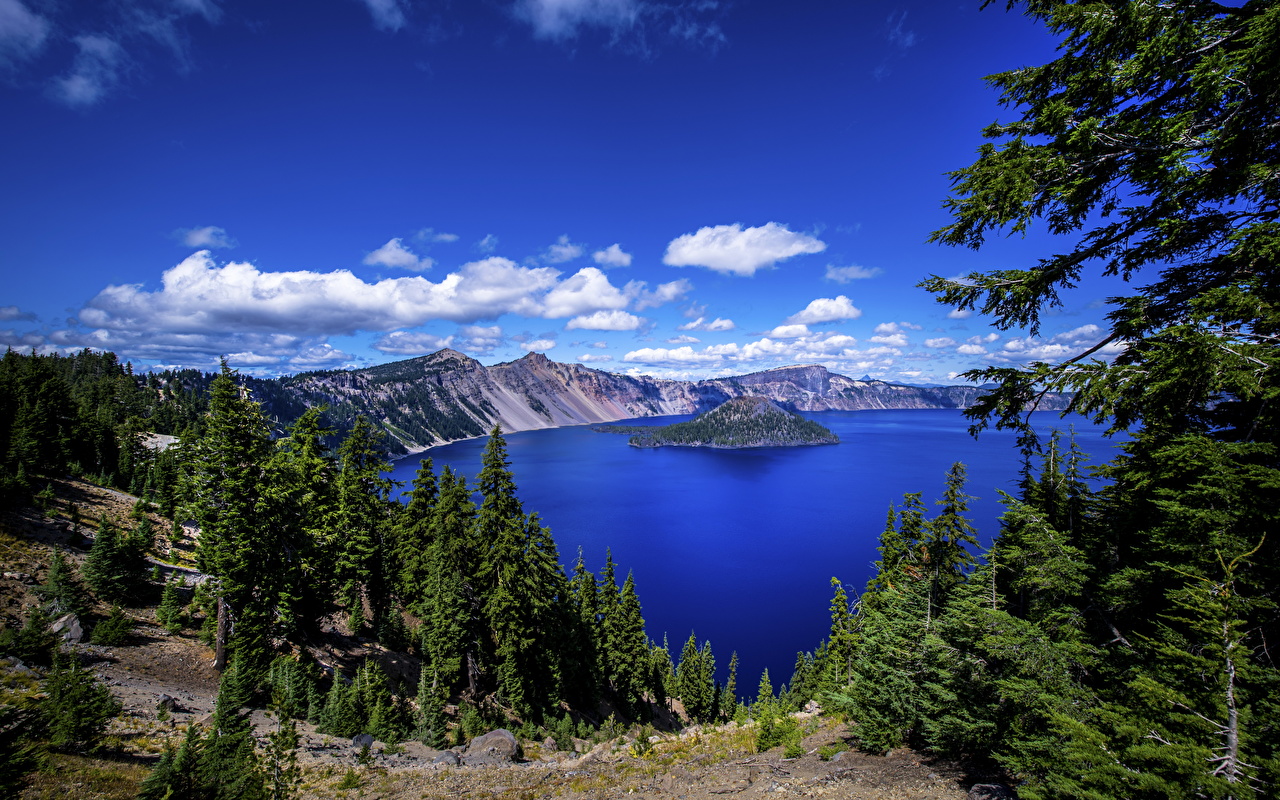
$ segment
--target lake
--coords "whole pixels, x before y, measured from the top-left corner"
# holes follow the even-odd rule
[[[712,642],[722,680],[733,650],[740,656],[739,693],[754,696],[761,670],[768,667],[775,687],[789,680],[797,651],[811,651],[829,631],[830,578],[839,577],[854,597],[869,579],[889,504],[898,504],[905,492],[921,491],[931,512],[953,461],[968,465],[971,516],[985,546],[998,530],[998,489],[1013,492],[1020,461],[1011,432],[988,430],[977,441],[967,434],[967,420],[954,409],[806,413],[842,438],[835,446],[722,450],[671,447],[644,449],[629,447],[626,435],[599,433],[580,426],[507,434],[511,467],[526,512],[538,512],[555,537],[563,563],[570,569],[581,547],[588,567],[598,573],[611,547],[620,583],[629,569],[634,572],[649,635],[660,643],[666,633],[675,659],[691,630]],[[437,474],[446,463],[473,482],[487,437],[440,446],[397,463],[391,476],[409,487],[421,457],[432,457]],[[1074,425],[1078,444],[1096,465],[1111,459],[1118,443],[1084,418],[1060,419],[1055,412],[1037,412],[1032,419],[1041,433]],[[618,424],[659,425],[693,418],[680,416],[622,421]]]

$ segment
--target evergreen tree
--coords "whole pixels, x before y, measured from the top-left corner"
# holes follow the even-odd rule
[[[740,701],[737,695],[737,675],[739,660],[737,652],[733,651],[729,664],[728,677],[721,691],[718,704],[721,716],[732,719]]]
[[[290,719],[278,724],[277,730],[267,734],[267,740],[263,760],[265,772],[265,795],[268,800],[291,800],[296,797],[301,784],[302,772],[297,759],[299,740],[296,723]]]
[[[695,634],[691,633],[682,651],[680,662],[676,670],[676,680],[680,692],[679,696],[687,714],[692,721],[704,722],[709,720],[713,712],[717,694],[714,683],[714,660],[709,643],[704,644],[703,648],[698,648]]]
[[[270,619],[277,602],[270,590],[278,585],[270,567],[282,549],[270,537],[280,529],[267,523],[271,515],[265,469],[272,447],[268,427],[259,405],[237,386],[225,361],[210,388],[210,412],[204,437],[192,445],[183,480],[190,513],[201,529],[196,565],[215,579],[211,586],[217,599],[217,622],[214,665],[218,670],[226,667],[230,650],[243,653],[242,668],[250,672],[266,668]]]
[[[395,549],[392,539],[390,493],[391,482],[382,476],[391,466],[384,461],[379,445],[384,436],[362,415],[338,450],[340,468],[337,478],[337,499],[332,526],[333,536],[340,541],[336,570],[351,629],[357,633],[365,624],[364,604],[368,601],[372,619],[377,622],[390,612],[392,583],[398,572],[391,557]]]
[[[54,549],[49,569],[43,583],[35,590],[46,603],[49,613],[54,616],[72,612],[83,617],[85,610],[84,592],[80,584],[74,568],[66,559],[61,550]]]
[[[56,657],[44,685],[45,696],[40,705],[48,735],[48,743],[53,748],[67,750],[92,750],[96,748],[110,719],[120,713],[121,707],[106,687],[81,667],[74,655],[68,658]]]
[[[104,514],[99,523],[99,529],[84,565],[84,578],[95,595],[107,603],[119,603],[136,598],[145,580],[145,550],[139,547],[140,542],[121,533],[115,524],[109,521]]]
[[[481,625],[478,593],[473,583],[478,556],[471,535],[475,511],[465,479],[445,466],[440,479],[440,497],[432,515],[426,591],[412,609],[423,618],[423,648],[434,675],[448,696],[465,684],[473,692],[478,691],[480,632]]]
[[[161,602],[156,611],[157,620],[171,633],[178,633],[186,624],[187,620],[182,595],[184,590],[179,579],[172,578],[165,583],[162,595]]]

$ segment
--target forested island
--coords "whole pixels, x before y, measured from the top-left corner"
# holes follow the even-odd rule
[[[706,447],[721,449],[837,444],[840,438],[818,423],[786,410],[764,397],[745,396],[731,399],[689,421],[663,426],[594,426],[593,431],[632,434],[628,444],[636,447],[647,448],[667,446]]]

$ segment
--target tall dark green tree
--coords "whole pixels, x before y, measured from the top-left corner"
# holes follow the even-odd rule
[[[1059,236],[1056,253],[1025,267],[924,282],[944,302],[987,314],[996,327],[1039,333],[1042,315],[1090,272],[1115,276],[1133,287],[1113,295],[1107,324],[1093,345],[1061,361],[979,369],[967,376],[997,386],[970,411],[977,429],[991,423],[1028,433],[1026,411],[1044,390],[1073,391],[1072,408],[1131,433],[1123,455],[1104,470],[1110,482],[1083,525],[1061,519],[1057,491],[1027,498],[1046,507],[1018,510],[1035,563],[1066,557],[1082,578],[1057,588],[1048,571],[1008,579],[1020,594],[1017,623],[1074,619],[1085,655],[1072,671],[1084,699],[1058,712],[1048,709],[1040,731],[1054,742],[1052,757],[1020,759],[1035,732],[1017,736],[1004,760],[1021,781],[1022,797],[1255,797],[1271,793],[1280,780],[1274,710],[1277,669],[1269,644],[1279,636],[1280,547],[1274,537],[1276,487],[1280,485],[1277,410],[1280,320],[1280,160],[1280,4],[1266,0],[1233,5],[1183,0],[1167,3],[1018,2],[1062,40],[1058,59],[988,78],[1019,118],[990,126],[976,163],[956,172],[951,224],[933,235],[941,243],[979,247],[992,232],[1022,232],[1038,222]],[[1000,574],[992,572],[996,606],[1001,605]],[[991,557],[1003,571],[999,547]]]
[[[382,475],[390,468],[379,445],[384,436],[362,415],[339,448],[336,498],[329,535],[336,545],[337,558],[336,571],[340,594],[348,612],[349,624],[353,631],[359,631],[367,621],[364,609],[367,602],[375,626],[395,611],[391,604],[391,593],[398,571],[395,567],[391,501],[389,496],[392,486],[391,481]]]
[[[260,407],[235,383],[234,374],[224,361],[210,389],[210,410],[203,437],[191,447],[184,478],[188,510],[201,529],[196,564],[214,578],[213,589],[218,600],[215,668],[226,668],[230,650],[244,651],[243,669],[265,669],[268,657],[269,625],[276,605],[275,582],[270,572],[272,554],[280,551],[271,537],[278,530],[267,524],[271,517],[266,465],[273,449],[267,424]]]

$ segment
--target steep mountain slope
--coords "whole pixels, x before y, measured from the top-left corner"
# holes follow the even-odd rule
[[[368,416],[387,430],[400,452],[410,452],[441,443],[481,435],[497,423],[506,432],[615,421],[628,418],[705,412],[734,397],[761,395],[791,410],[806,411],[968,407],[982,392],[981,388],[965,386],[923,388],[870,380],[855,380],[815,365],[781,367],[747,375],[698,381],[680,381],[628,376],[553,361],[535,352],[515,361],[487,367],[458,351],[446,349],[430,355],[358,370],[305,373],[280,380],[261,400],[282,419],[295,416],[285,410],[324,404],[340,427],[345,427],[358,413]],[[1050,396],[1042,408],[1065,408],[1066,397]]]

